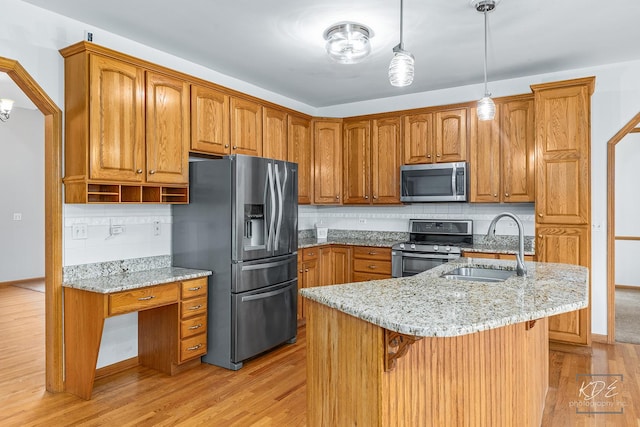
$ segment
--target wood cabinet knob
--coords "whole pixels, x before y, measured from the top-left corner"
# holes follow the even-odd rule
[[[367,195],[366,194],[365,199],[369,199],[369,196]]]
[[[543,214],[541,213],[538,214],[539,217],[543,217]]]
[[[143,170],[141,169],[137,169],[136,172],[138,174],[142,174]]]
[[[378,199],[378,196],[375,196],[374,194],[373,198],[374,200]]]
[[[375,265],[369,265],[368,268],[371,269],[375,269],[378,267]]]
[[[542,238],[542,235],[540,234],[537,236],[540,238]]]
[[[299,273],[303,273],[305,271],[301,269],[300,271],[299,269]]]
[[[509,197],[509,193],[505,193],[505,197]]]
[[[227,148],[229,147],[229,144],[225,144],[224,147]]]
[[[339,201],[340,196],[338,195],[336,195],[336,199],[338,199]]]
[[[305,272],[308,272],[309,270],[310,269],[305,269]]]
[[[427,158],[431,158],[431,154],[427,154]]]
[[[151,170],[150,169],[149,174],[154,174],[157,172],[155,170]]]
[[[375,255],[378,253],[374,251],[371,251],[367,253],[370,255]]]
[[[441,155],[439,154],[437,154],[437,157],[441,157]]]
[[[237,150],[237,146],[233,145],[235,146],[231,147],[235,150],[236,148]]]
[[[493,193],[495,194],[492,196],[497,197],[498,196],[497,193]]]

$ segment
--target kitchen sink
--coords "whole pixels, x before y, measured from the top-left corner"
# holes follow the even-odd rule
[[[460,267],[441,275],[442,278],[461,280],[484,282],[502,282],[514,275],[517,271],[513,270],[498,269],[485,267]]]

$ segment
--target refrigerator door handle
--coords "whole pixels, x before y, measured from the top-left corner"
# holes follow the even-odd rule
[[[275,234],[274,250],[278,250],[280,235],[281,228],[283,216],[283,191],[284,183],[286,183],[286,166],[284,169],[285,176],[283,185],[281,187],[280,180],[280,176],[278,167],[278,163],[274,163],[275,171],[275,176],[276,184],[278,199],[278,217]]]
[[[267,171],[268,191],[270,196],[271,206],[271,211],[269,220],[269,224],[267,240],[267,252],[272,250],[271,244],[274,239],[274,229],[275,223],[276,205],[274,184],[272,163],[269,162],[267,165]]]

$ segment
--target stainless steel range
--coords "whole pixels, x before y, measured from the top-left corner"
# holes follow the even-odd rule
[[[411,276],[430,269],[460,257],[463,247],[473,245],[473,224],[471,220],[422,220],[412,219],[409,223],[410,241],[397,244],[392,247],[392,277],[399,277]]]

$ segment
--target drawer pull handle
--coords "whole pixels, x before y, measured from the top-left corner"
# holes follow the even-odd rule
[[[140,301],[147,301],[152,299],[156,297],[152,295],[153,296],[141,297],[137,299]]]
[[[369,265],[368,268],[372,269],[376,269],[378,267],[375,265]]]
[[[188,351],[192,351],[200,349],[202,346],[202,344],[197,344],[197,345],[190,347],[187,348]]]
[[[188,309],[191,310],[197,310],[203,307],[202,306],[202,305],[199,304],[199,305],[192,306]]]
[[[377,255],[377,252],[373,251],[367,253],[370,255]]]
[[[201,288],[199,285],[198,287],[194,287],[188,288],[188,291],[197,291],[201,289]]]
[[[194,325],[189,327],[188,329],[191,330],[200,329],[198,328],[202,327],[202,326],[201,322],[200,324]]]

